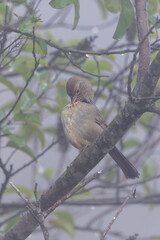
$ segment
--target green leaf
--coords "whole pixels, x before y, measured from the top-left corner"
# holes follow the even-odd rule
[[[50,4],[52,8],[59,9],[63,8],[69,5],[74,3],[75,0],[52,0],[48,3]]]
[[[145,179],[146,179],[153,176],[154,175],[155,175],[158,168],[157,167],[157,163],[154,161],[150,161],[152,162],[148,162],[144,165],[142,175],[144,180]]]
[[[57,128],[53,128],[53,126],[49,127],[48,127],[44,129],[45,132],[53,136],[53,135],[57,136]]]
[[[151,190],[150,186],[146,183],[144,183],[143,186],[147,194],[151,194],[152,191]]]
[[[24,33],[28,33],[32,32],[33,28],[36,24],[37,23],[32,23],[28,24],[25,22],[23,22],[18,26],[20,31]]]
[[[142,175],[143,179],[147,179],[151,177],[156,175],[158,167],[156,162],[152,160],[153,161],[150,161],[146,163],[145,164],[143,168]],[[147,193],[147,194],[151,194],[152,191],[148,183],[144,183],[143,186],[145,190]]]
[[[52,86],[52,82],[50,80],[49,82],[45,80],[48,78],[48,70],[45,70],[41,72],[36,72],[35,75],[36,79],[40,82],[41,89],[44,91],[47,91]]]
[[[101,70],[106,70],[108,71],[112,70],[112,65],[107,61],[105,60],[101,60],[100,59],[99,64]]]
[[[20,31],[25,33],[29,33],[33,31],[33,27],[36,26],[38,19],[38,17],[33,13],[31,14],[29,14],[29,16],[25,18],[17,15],[17,14],[14,15],[18,17],[19,24],[18,27]]]
[[[76,27],[78,23],[79,19],[79,1],[77,0],[52,0],[52,2],[51,0],[49,4],[52,5],[50,6],[56,9],[60,9],[65,7],[71,4],[74,4],[75,13],[74,20],[73,29],[72,27],[73,31]]]
[[[158,9],[158,0],[153,0],[155,1],[151,0],[148,0],[148,2],[147,9],[148,13],[152,15],[156,13]]]
[[[7,18],[7,22],[9,25],[9,23],[12,19],[12,14],[11,9],[7,3],[8,2],[4,3],[0,3],[0,24],[2,24],[3,26],[6,12],[7,9],[7,16],[6,14]]]
[[[107,15],[106,8],[104,0],[97,0],[97,2],[101,11],[103,19],[104,17],[105,19]]]
[[[51,220],[49,221],[52,226],[53,224],[53,226],[63,230],[67,233],[72,237],[74,237],[75,233],[75,228],[72,216],[66,211],[56,211],[55,214],[58,218],[54,220]]]
[[[44,57],[45,56],[47,55],[47,45],[45,41],[43,39],[36,37],[36,41],[37,43],[40,47],[42,51]]]
[[[21,192],[24,194],[28,195],[26,196],[31,196],[33,193],[33,189],[28,188],[23,186],[17,185],[17,187],[20,191]],[[12,187],[8,187],[5,192],[5,193],[9,194],[12,193],[16,193],[14,189]]]
[[[54,41],[54,36],[52,32],[48,30],[44,32],[46,33],[45,34],[48,40],[53,41]]]
[[[20,5],[21,4],[25,4],[26,2],[26,0],[12,0],[13,5],[16,6]]]
[[[15,111],[15,113],[19,113],[19,111],[20,111],[24,112],[29,110],[33,105],[36,101],[36,98],[30,98],[28,93],[25,91],[22,95],[19,101],[16,106]]]
[[[105,5],[109,12],[110,11],[112,13],[116,13],[120,11],[120,6],[121,8],[120,1],[121,0],[104,0],[105,4]]]
[[[66,81],[62,81],[58,83],[57,86],[57,93],[56,102],[57,102],[59,106],[57,107],[56,105],[54,109],[61,112],[63,108],[67,103],[66,98],[66,94],[67,96],[66,92],[65,87],[66,89]]]
[[[103,112],[103,115],[104,119],[107,119],[109,112],[106,108]],[[105,97],[105,99],[106,99],[106,98]]]
[[[140,122],[141,126],[145,128],[146,129],[147,127],[147,130],[150,126],[150,123],[152,119],[154,116],[154,114],[152,113],[146,112],[148,113],[143,114],[139,120],[138,121]]]
[[[22,137],[25,141],[26,142],[30,139],[33,134],[33,130],[31,128],[28,124],[25,124],[21,126],[18,132],[18,136]]]
[[[118,24],[116,28],[116,30],[113,36],[114,39],[120,39],[125,33],[128,28],[132,23],[134,19],[134,12],[133,7],[130,1],[131,0],[121,0],[121,9],[120,16]]]
[[[12,148],[17,149],[25,153],[31,157],[34,158],[35,157],[32,151],[31,150],[25,143],[25,146],[23,140],[21,144],[20,144],[19,140],[18,143],[15,141],[9,141],[7,144],[7,146]]]
[[[35,23],[28,21],[31,19],[26,18],[28,19],[24,20],[23,19],[22,17],[18,17],[20,24],[18,26],[19,30],[24,33],[31,33],[33,31],[33,27],[37,24],[34,22]]]
[[[93,78],[90,82],[92,86],[97,86],[98,82],[96,78],[94,80]],[[106,87],[106,79],[104,80],[105,79],[100,79],[100,86],[104,87],[105,85]],[[107,84],[107,88],[108,86],[110,84]]]
[[[45,139],[43,130],[38,126],[36,124],[30,123],[29,124],[29,125],[32,130],[37,136],[41,144],[41,148],[44,148],[45,144]]]
[[[8,88],[15,94],[17,93],[17,90],[15,86],[6,78],[2,76],[0,76],[0,82]]]
[[[37,42],[36,40],[35,43],[35,53],[40,55],[42,56],[46,56],[47,54],[47,46],[44,40],[43,40],[38,37],[36,37]],[[31,39],[27,39],[26,43],[25,44],[22,48],[22,51],[28,52],[32,52],[33,50],[33,40]],[[48,64],[44,59],[40,59],[40,64],[45,65],[43,66],[48,66]]]
[[[5,233],[8,232],[8,231],[12,226],[16,224],[16,221],[17,223],[20,218],[20,216],[17,216],[8,221],[5,227],[4,231]]]
[[[56,112],[61,112],[65,105],[66,105],[66,101],[64,101],[64,99],[59,96],[56,97],[56,102],[60,105],[58,106],[59,107],[55,106],[54,110],[58,111]]]
[[[39,103],[40,107],[47,109],[49,112],[54,113],[60,113],[62,109],[60,106],[56,106],[52,107],[50,104],[43,102],[41,102]],[[65,103],[64,106],[66,105]]]
[[[37,95],[35,93],[28,89],[27,90],[26,88],[25,93],[27,93],[28,97],[31,99],[37,99]],[[18,92],[21,92],[23,89],[23,87],[20,87],[18,86],[16,87]],[[32,90],[34,90],[33,87]]]
[[[105,179],[107,182],[108,182],[114,179],[117,174],[117,170],[115,168],[113,169],[106,174]]]
[[[79,6],[79,2],[80,1],[76,0],[74,2],[75,13],[74,22],[72,30],[74,30],[76,27],[78,23],[80,17],[79,12],[80,4]]]
[[[81,39],[72,39],[63,43],[63,47],[64,47],[73,46],[71,47],[75,46],[75,47],[81,43]]]
[[[54,173],[54,169],[53,168],[49,168],[45,170],[43,174],[47,179],[51,179]]]
[[[116,58],[115,55],[104,55],[104,57],[105,57],[112,61],[115,61]]]
[[[20,148],[25,146],[26,144],[23,138],[17,135],[11,134],[10,136],[9,134],[9,139],[13,141],[19,148],[20,146]]]
[[[154,25],[157,21],[157,17],[156,17],[152,15],[148,14],[148,20],[150,24]],[[160,23],[158,24],[157,24],[155,28],[158,29],[160,28]]]
[[[124,144],[124,148],[138,147],[141,145],[141,144],[139,140],[134,138],[131,138],[127,140]]]
[[[88,191],[80,193],[76,193],[76,194],[71,197],[73,198],[77,198],[90,197],[91,195],[92,194]]]
[[[0,121],[5,115],[5,111],[2,109],[0,109]]]
[[[45,141],[44,132],[37,123],[30,122],[26,122],[25,125],[23,125],[18,133],[18,136],[22,137],[21,138],[25,140],[25,142],[29,140],[33,135],[34,134],[35,134],[40,142],[41,146],[41,148],[44,148],[45,144]]]
[[[39,118],[36,114],[32,113],[26,113],[20,112],[16,114],[15,113],[14,120],[15,121],[21,121],[27,123],[31,123],[29,122],[33,123],[38,124],[40,125],[41,123]]]
[[[86,71],[91,72],[97,74],[98,74],[98,71],[96,62],[93,60],[90,60],[86,61],[83,65],[83,69]],[[100,60],[99,63],[100,70],[105,70],[110,71],[112,68],[111,62],[110,64],[109,62],[104,60]]]
[[[160,240],[160,236],[154,236],[153,235],[152,240]]]
[[[62,65],[63,64],[64,65],[68,63],[68,59],[65,57],[59,56],[61,57],[56,57],[55,61],[54,59],[54,64],[58,64],[56,65],[60,64]]]
[[[17,185],[17,187],[20,191],[21,192],[26,195],[29,199],[33,199],[34,200],[35,199],[33,189],[32,188],[28,188],[23,186]],[[5,191],[6,194],[16,194],[15,190],[11,187],[8,187]],[[40,196],[40,192],[37,192],[37,195]]]
[[[13,70],[17,72],[25,78],[23,79],[27,79],[26,80],[30,77],[31,73],[34,68],[35,64],[35,60],[33,58],[26,55],[22,55],[24,56],[19,56],[16,58],[12,64],[12,66]]]
[[[40,64],[46,67],[48,67],[48,62],[45,60],[41,58],[40,60]]]

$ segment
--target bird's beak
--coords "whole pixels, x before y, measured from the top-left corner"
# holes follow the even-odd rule
[[[71,96],[70,98],[71,100],[72,105],[73,103],[74,99],[75,98]]]
[[[71,98],[71,102],[73,105],[78,102],[77,96],[75,95],[76,96],[71,97],[73,96],[69,97]]]

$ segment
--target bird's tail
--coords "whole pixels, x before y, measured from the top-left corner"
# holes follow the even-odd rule
[[[139,176],[139,174],[137,170],[129,161],[115,146],[109,153],[110,155],[115,161],[121,169],[126,177],[127,178],[132,178],[130,179],[138,178]]]

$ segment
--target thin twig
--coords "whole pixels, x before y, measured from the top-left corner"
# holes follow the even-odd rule
[[[1,168],[3,173],[4,173],[5,178],[3,183],[2,184],[0,191],[0,201],[2,197],[7,185],[12,174],[13,166],[14,165],[10,165],[10,169],[8,170],[6,169],[6,165],[4,164],[3,163],[1,159],[0,157],[0,168]]]
[[[20,34],[18,37],[5,48],[1,51],[0,50],[0,55],[3,53],[14,44],[19,40],[20,40],[23,34]]]
[[[112,220],[109,224],[105,231],[103,233],[100,239],[100,240],[104,240],[105,238],[105,237],[111,228],[113,224],[119,215],[120,214],[127,203],[128,201],[131,197],[132,195],[135,199],[135,190],[136,192],[135,186],[125,199],[123,203],[120,207],[116,214],[115,215]]]
[[[34,195],[37,202],[38,200],[37,189],[38,185],[39,184],[35,183],[34,191]]]
[[[6,115],[0,120],[0,124],[2,124],[10,115],[14,110],[20,100],[22,95],[28,86],[30,82],[30,81],[34,75],[35,72],[39,64],[39,62],[36,64],[35,65],[34,69],[33,69],[31,74],[26,83],[23,89],[20,93],[12,107]]]
[[[20,100],[22,95],[28,86],[30,81],[34,75],[34,74],[38,67],[40,59],[37,60],[35,52],[35,42],[34,27],[33,29],[33,48],[32,53],[35,60],[35,64],[34,69],[33,69],[31,74],[26,83],[23,89],[20,93],[17,99],[8,113],[0,120],[0,124],[1,124],[8,118],[15,108]]]
[[[12,176],[13,176],[25,168],[29,166],[34,162],[40,158],[42,156],[51,148],[60,141],[59,140],[58,138],[56,141],[54,141],[46,148],[39,154],[29,162],[28,163],[23,165],[23,166],[16,170],[17,171],[12,172]]]
[[[102,170],[101,170],[97,172],[91,176],[85,179],[83,179],[79,185],[70,191],[70,192],[60,199],[52,206],[45,211],[44,214],[45,217],[49,215],[52,212],[60,205],[66,200],[76,193],[77,192],[86,185],[90,182],[94,180],[96,178],[102,173]]]
[[[79,69],[84,73],[88,73],[86,74],[96,77],[110,77],[107,75],[100,75],[100,76],[96,74],[94,74],[90,72],[86,71],[79,66],[79,65],[75,63],[76,62],[72,60],[69,56],[66,51],[63,51],[64,55],[68,58],[72,65]]]
[[[49,46],[55,48],[63,52],[65,51],[67,53],[80,54],[85,55],[85,54],[101,56],[102,55],[107,55],[120,54],[120,55],[122,54],[134,52],[137,50],[135,49],[128,49],[117,51],[111,51],[105,50],[99,51],[83,50],[76,49],[67,47],[65,48],[61,47],[54,43],[49,40],[45,40],[44,38],[40,38]],[[33,35],[30,33],[22,33],[20,30],[8,27],[7,26],[7,31],[10,32],[15,32],[31,38],[33,38]]]
[[[42,230],[43,234],[45,240],[49,240],[49,235],[48,231],[44,225],[44,219],[45,219],[43,214],[40,208],[36,205],[34,205],[26,198],[24,196],[20,191],[15,185],[14,183],[10,182],[10,184],[14,189],[19,196],[24,202],[26,206],[26,207],[38,223],[40,226]]]
[[[39,60],[37,62],[37,59],[35,51],[35,39],[36,41],[35,34],[35,27],[33,27],[33,48],[32,52],[35,62],[35,66],[38,64]]]

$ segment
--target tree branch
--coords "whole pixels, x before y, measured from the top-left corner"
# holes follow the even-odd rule
[[[127,203],[128,201],[131,197],[132,196],[134,195],[136,188],[135,190],[135,186],[125,199],[124,201],[117,212],[116,213],[112,220],[109,224],[108,226],[103,233],[100,240],[104,240],[105,238],[105,237],[111,228],[113,224],[119,215],[120,214]]]
[[[160,115],[160,107],[156,105],[154,105],[150,107],[149,111],[153,113],[155,113],[159,115]]]
[[[147,37],[143,43],[141,45],[139,51],[139,62],[138,75],[137,79],[136,86],[134,93],[137,96],[135,97],[142,96],[140,97],[148,95],[144,88],[145,84],[145,76],[147,71],[148,71],[150,60],[150,49],[149,38]],[[143,0],[139,1],[140,0],[135,0],[136,15],[137,21],[137,27],[139,42],[141,42],[145,37],[148,32],[148,21],[146,8],[147,0]]]

